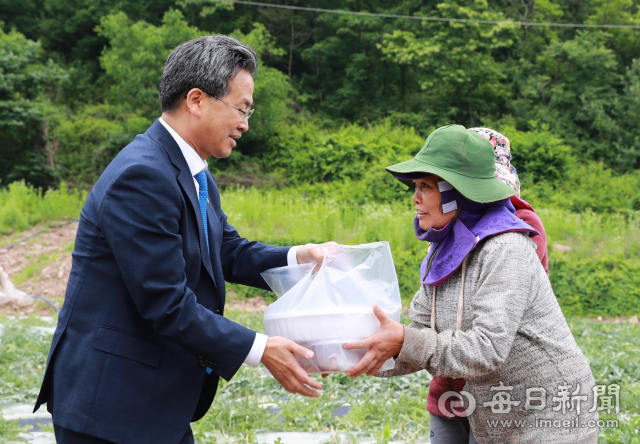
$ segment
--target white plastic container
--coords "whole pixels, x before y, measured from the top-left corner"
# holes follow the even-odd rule
[[[265,310],[264,323],[267,335],[286,337],[314,351],[314,359],[297,358],[308,374],[344,372],[359,361],[367,350],[343,350],[342,344],[370,337],[378,331],[380,324],[373,312],[375,302],[395,321],[400,320],[401,303],[398,282],[388,241],[354,246],[341,246],[335,251],[325,251],[325,260],[316,274],[311,274],[315,264],[309,264],[268,270],[261,275],[279,298]],[[382,370],[389,370],[395,366],[391,358],[383,365]]]

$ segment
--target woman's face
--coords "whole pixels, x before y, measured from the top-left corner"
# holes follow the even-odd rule
[[[413,197],[415,208],[418,212],[417,216],[419,220],[419,224],[422,229],[426,231],[432,228],[441,229],[454,218],[456,212],[442,213],[441,200],[441,194],[437,183],[442,180],[439,176],[432,175],[430,176],[413,180],[415,184],[415,191]]]

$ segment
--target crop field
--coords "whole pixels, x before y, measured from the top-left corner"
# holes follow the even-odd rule
[[[243,366],[230,382],[222,381],[212,407],[202,420],[191,425],[198,443],[253,442],[258,432],[329,432],[332,436],[347,435],[354,444],[364,437],[383,443],[396,440],[407,442],[424,441],[428,435],[428,414],[425,409],[430,377],[426,372],[395,378],[383,379],[363,377],[352,380],[343,374],[334,374],[323,380],[324,390],[319,398],[309,399],[287,393],[275,380],[264,374],[261,368]],[[619,415],[601,415],[601,419],[618,419],[618,428],[601,429],[599,443],[640,443],[640,360],[640,346],[637,339],[640,335],[640,325],[572,319],[570,325],[575,337],[591,364],[595,379],[600,384],[617,383],[621,385]],[[2,333],[0,340],[0,399],[4,402],[34,402],[42,378],[51,336],[47,327],[55,326],[55,321],[37,317],[13,318],[1,316]],[[226,313],[232,319],[258,331],[262,330],[262,313],[235,312]],[[19,429],[14,421],[0,420],[0,440],[15,437]],[[332,417],[331,413],[335,408],[349,403],[351,409],[344,417]]]

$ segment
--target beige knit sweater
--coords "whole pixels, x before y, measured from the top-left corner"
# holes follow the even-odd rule
[[[414,297],[410,310],[412,322],[405,330],[404,343],[393,370],[377,373],[380,378],[411,373],[425,369],[433,375],[467,379],[465,389],[475,398],[477,408],[469,418],[474,435],[479,443],[597,443],[597,427],[591,422],[598,419],[597,410],[589,413],[594,403],[593,394],[594,380],[588,363],[574,339],[558,304],[547,276],[535,252],[534,243],[523,233],[506,233],[487,239],[468,256],[461,330],[456,331],[456,320],[462,279],[460,269],[437,289],[435,313],[435,330],[430,328],[433,288],[423,286]],[[511,401],[509,405],[492,402],[500,399]],[[527,405],[527,389],[533,389]],[[497,389],[502,382],[506,389]]]

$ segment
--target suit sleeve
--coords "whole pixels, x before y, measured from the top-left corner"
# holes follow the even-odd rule
[[[146,165],[132,165],[123,171],[109,187],[100,209],[100,220],[101,228],[119,267],[128,290],[139,313],[157,333],[178,343],[194,355],[203,357],[212,363],[214,373],[228,380],[236,373],[254,342],[255,332],[214,313],[199,304],[193,291],[186,286],[185,261],[183,254],[183,243],[179,225],[182,215],[184,202],[175,179],[167,176],[162,172]]]

